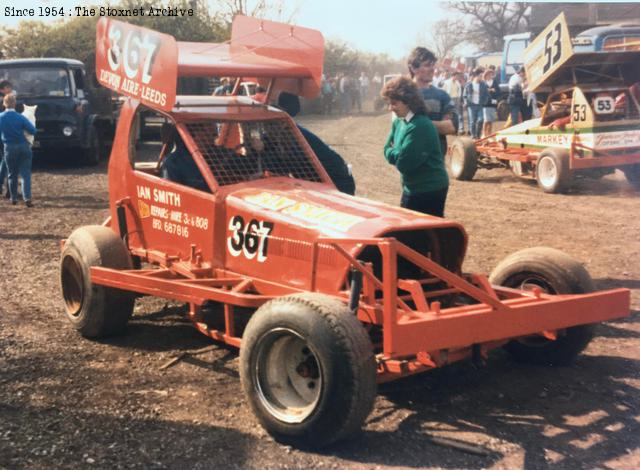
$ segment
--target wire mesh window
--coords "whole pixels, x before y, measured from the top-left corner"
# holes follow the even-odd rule
[[[186,126],[211,170],[218,184],[222,186],[272,176],[285,176],[309,181],[320,182],[321,178],[310,158],[303,148],[289,121],[281,119],[262,121],[215,121],[211,120],[187,123]]]

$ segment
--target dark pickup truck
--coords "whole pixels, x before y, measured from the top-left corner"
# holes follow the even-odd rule
[[[18,108],[22,105],[37,105],[36,116],[37,133],[33,148],[36,154],[62,155],[75,154],[80,156],[84,164],[93,165],[98,163],[112,140],[115,126],[115,113],[110,91],[103,88],[93,86],[85,71],[84,63],[76,60],[60,58],[40,58],[36,59],[0,60],[0,80],[10,80],[18,98]]]

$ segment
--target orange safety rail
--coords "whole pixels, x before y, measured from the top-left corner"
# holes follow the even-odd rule
[[[555,331],[573,326],[604,321],[629,315],[630,297],[628,289],[615,289],[580,295],[549,295],[538,290],[524,291],[490,285],[485,275],[457,275],[393,238],[344,239],[320,238],[314,244],[314,253],[320,245],[331,247],[348,260],[352,269],[362,272],[363,284],[357,314],[362,323],[382,326],[382,342],[378,356],[379,380],[383,381],[418,372],[470,356],[475,346],[482,356],[490,349],[512,338],[538,334],[553,339]],[[303,289],[249,277],[221,269],[213,269],[199,265],[197,253],[192,253],[192,259],[183,261],[145,250],[133,253],[146,261],[162,265],[160,269],[127,270],[123,271],[97,267],[91,267],[91,278],[93,283],[190,303],[189,316],[199,331],[216,340],[239,347],[242,339],[236,335],[233,307],[257,308],[272,298],[305,290],[315,291],[316,256],[314,257],[309,289]],[[377,278],[370,265],[362,264],[340,245],[357,243],[359,247],[376,246],[382,255],[382,279]],[[224,304],[225,332],[210,328],[200,317],[200,308],[207,300]],[[425,277],[421,279],[397,279],[398,258],[407,260],[424,271]],[[332,294],[347,300],[350,291],[346,289]],[[442,298],[454,299],[443,306]]]
[[[617,289],[582,295],[550,295],[537,291],[527,292],[491,286],[483,276],[475,275],[465,278],[447,270],[433,261],[392,238],[354,240],[364,245],[377,245],[382,255],[383,263],[383,280],[379,279],[338,246],[347,240],[333,239],[321,239],[321,243],[329,243],[351,261],[352,267],[364,273],[364,292],[374,290],[382,293],[381,299],[376,296],[373,303],[360,305],[359,319],[366,322],[382,317],[383,331],[383,355],[387,358],[399,358],[441,349],[462,347],[521,336],[529,335],[576,325],[598,322],[627,315],[630,303],[628,289]],[[422,286],[423,280],[397,280],[397,257],[407,259],[437,280],[443,281],[450,289],[428,293],[415,288],[418,282]],[[439,302],[429,302],[427,298],[453,292],[464,295],[477,303],[469,305],[458,305],[443,309]],[[422,308],[410,308],[398,293],[399,289],[407,291],[413,304]],[[372,282],[374,288],[365,285]]]
[[[529,162],[536,161],[538,157],[538,152],[525,148],[506,147],[502,142],[489,140],[494,136],[490,136],[476,141],[476,149],[478,153],[497,158],[525,162]]]

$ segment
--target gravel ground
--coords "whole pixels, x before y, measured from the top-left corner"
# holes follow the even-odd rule
[[[106,341],[87,341],[75,333],[64,318],[58,283],[59,242],[80,225],[100,223],[107,217],[106,164],[88,170],[59,162],[65,158],[58,155],[58,162],[37,163],[33,179],[35,207],[0,205],[0,468],[18,469],[49,468],[483,468],[640,468],[640,236],[640,199],[619,173],[594,181],[579,181],[567,195],[545,195],[532,182],[515,178],[505,170],[479,171],[474,182],[452,182],[446,216],[464,223],[471,239],[465,269],[488,272],[508,253],[530,246],[548,245],[565,251],[584,262],[599,288],[626,287],[632,290],[632,317],[600,326],[597,337],[573,367],[545,368],[517,364],[502,350],[492,354],[486,368],[477,369],[467,362],[380,387],[376,405],[359,437],[319,453],[293,449],[274,442],[257,424],[243,398],[238,377],[238,352],[220,346],[196,356],[188,356],[167,370],[159,367],[181,352],[197,350],[212,343],[189,326],[183,305],[149,298],[139,300],[126,335]],[[306,118],[303,123],[315,131],[353,164],[359,195],[395,204],[399,199],[399,177],[383,161],[380,151],[390,124],[387,116],[365,115],[338,119]],[[438,445],[436,437],[452,438],[475,445],[476,454]]]

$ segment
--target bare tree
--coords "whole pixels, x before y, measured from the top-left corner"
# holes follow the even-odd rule
[[[293,2],[285,0],[214,0],[212,3],[221,10],[223,17],[230,23],[235,15],[240,14],[255,17],[269,19],[282,22],[289,23],[293,22],[299,11],[300,5],[297,1]]]
[[[504,35],[527,31],[529,27],[531,4],[527,2],[484,2],[454,1],[446,4],[449,9],[461,13],[468,19],[468,23],[464,31],[464,39],[475,44],[488,51],[502,50]]]
[[[455,55],[455,51],[461,42],[461,35],[465,29],[463,21],[458,19],[444,19],[435,23],[430,35],[430,39],[428,42],[431,46],[438,59],[451,58]]]

